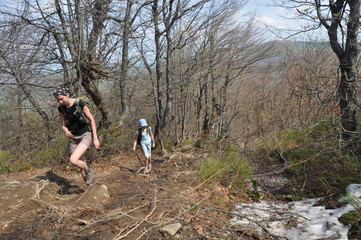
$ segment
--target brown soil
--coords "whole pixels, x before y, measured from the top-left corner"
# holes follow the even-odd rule
[[[2,193],[0,204],[0,240],[7,240],[34,239],[38,240],[67,239],[71,240],[146,239],[261,239],[233,229],[229,223],[235,203],[243,200],[241,192],[233,192],[229,188],[218,185],[210,189],[204,187],[208,183],[196,183],[196,170],[202,159],[201,154],[188,148],[171,154],[162,154],[154,151],[152,169],[151,174],[135,173],[141,165],[135,154],[113,156],[110,162],[104,163],[100,160],[91,165],[96,175],[96,181],[93,187],[88,189],[78,171],[70,167],[56,167],[52,169],[40,169],[14,174],[0,176],[0,188]],[[181,227],[176,234],[171,235],[161,229],[172,223],[180,223]]]

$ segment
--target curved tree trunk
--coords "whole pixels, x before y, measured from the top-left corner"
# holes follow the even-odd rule
[[[102,127],[107,128],[111,123],[109,119],[109,114],[106,106],[96,84],[102,76],[106,76],[107,74],[102,68],[101,63],[97,54],[97,47],[102,31],[104,27],[104,22],[106,18],[109,11],[109,7],[110,1],[96,0],[93,5],[95,10],[92,15],[92,23],[93,27],[89,35],[87,48],[83,45],[81,45],[79,59],[79,63],[78,76],[82,85],[86,91],[90,96],[96,106],[99,110],[102,116],[102,118],[99,124],[101,128]],[[83,35],[83,31],[80,27],[79,32],[79,37],[80,43],[83,43],[84,36]],[[82,16],[79,19],[79,26],[84,28],[84,24],[82,21]],[[79,11],[77,15],[81,16],[84,12]]]
[[[345,49],[339,57],[340,63],[341,76],[339,88],[340,101],[341,117],[341,122],[343,129],[343,139],[353,141],[356,136],[355,132],[357,128],[356,111],[356,104],[357,100],[355,87],[357,78],[357,70],[358,44],[357,38],[359,26],[360,14],[360,10],[361,4],[360,0],[354,0],[349,2],[350,13],[347,25],[347,32]]]
[[[355,90],[357,71],[356,67],[358,54],[357,39],[359,28],[361,0],[352,0],[348,1],[344,0],[340,0],[335,2],[330,2],[329,6],[332,16],[332,21],[329,23],[327,18],[322,15],[320,0],[317,0],[318,6],[316,4],[318,16],[322,25],[327,29],[331,47],[339,59],[341,75],[338,91],[340,99],[339,105],[341,112],[342,137],[346,144],[356,141],[356,134],[355,132],[357,128],[356,113],[356,90]],[[342,22],[346,22],[346,33],[341,29],[342,38],[345,39],[345,43],[339,41],[339,34],[338,30],[342,27]],[[344,15],[347,11],[348,15]],[[344,10],[349,8],[349,11]]]

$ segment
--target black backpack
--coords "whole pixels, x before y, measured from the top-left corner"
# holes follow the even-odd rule
[[[137,143],[139,146],[141,143],[142,136],[142,132],[141,128],[138,128],[138,132]],[[147,133],[150,134],[150,128],[151,127],[147,126]]]
[[[89,130],[90,132],[91,130],[90,123],[88,119],[85,115],[82,109],[79,104],[79,101],[82,100],[85,105],[88,106],[88,107],[91,112],[90,104],[91,106],[89,98],[86,97],[86,96],[76,97],[75,100],[74,105],[77,112],[79,112],[80,115],[79,120],[80,122],[88,124]],[[69,122],[66,115],[67,115],[66,107],[63,105],[61,105],[61,112],[64,114],[67,126],[69,123]]]

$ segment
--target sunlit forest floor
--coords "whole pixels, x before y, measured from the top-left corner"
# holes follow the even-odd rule
[[[230,187],[226,180],[215,182],[210,179],[197,183],[197,171],[200,165],[207,157],[198,150],[187,147],[173,152],[163,153],[157,150],[153,154],[152,172],[148,174],[136,171],[142,166],[135,154],[114,155],[107,161],[100,159],[92,164],[96,174],[96,181],[93,187],[88,189],[77,170],[66,164],[44,169],[32,169],[25,172],[1,175],[0,229],[1,239],[15,240],[20,239],[89,239],[93,240],[114,239],[275,239],[271,235],[254,233],[252,229],[242,230],[231,225],[230,221],[235,204],[242,202],[249,202],[268,199],[274,201],[289,201],[294,200],[292,195],[288,194],[286,189],[277,192],[283,185],[281,176],[269,177],[268,185],[259,186],[257,192],[252,184],[239,188]],[[326,204],[337,206],[337,200],[331,198]],[[268,165],[264,170],[271,171]]]

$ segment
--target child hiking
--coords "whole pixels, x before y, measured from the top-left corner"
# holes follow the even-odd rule
[[[69,158],[70,163],[77,167],[81,170],[81,174],[86,184],[90,187],[94,181],[94,172],[87,164],[84,157],[84,154],[88,149],[92,143],[97,150],[101,146],[98,139],[95,121],[93,116],[90,111],[88,106],[82,100],[69,97],[70,92],[69,89],[63,86],[59,86],[54,90],[53,95],[59,104],[58,108],[62,129],[69,140],[70,157]]]
[[[137,131],[133,146],[133,151],[135,151],[137,145],[140,145],[142,149],[145,159],[145,168],[144,173],[150,173],[151,169],[151,151],[152,147],[155,147],[155,143],[154,136],[151,130],[151,128],[147,123],[145,119],[140,119],[139,122],[139,127]]]

